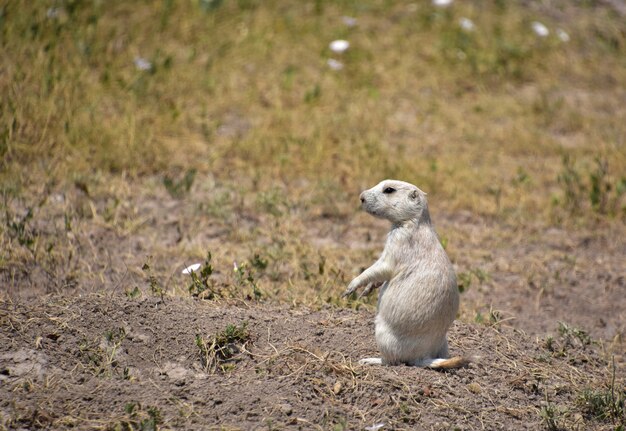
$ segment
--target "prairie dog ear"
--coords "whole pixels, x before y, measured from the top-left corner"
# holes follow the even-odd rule
[[[410,198],[413,200],[417,199],[418,195],[418,191],[416,189],[414,190],[410,193]]]

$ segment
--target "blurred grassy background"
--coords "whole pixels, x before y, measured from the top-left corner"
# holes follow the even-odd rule
[[[299,183],[353,193],[387,176],[416,183],[448,207],[504,216],[561,219],[577,212],[623,216],[626,163],[626,19],[600,2],[457,2],[438,8],[429,2],[355,1],[233,1],[207,0],[118,2],[58,0],[54,1],[8,1],[0,9],[0,29],[2,36],[0,151],[5,192],[38,183],[72,181],[95,171],[132,178],[148,174],[179,173],[195,169],[226,180],[250,179],[254,184]],[[344,54],[332,54],[327,45],[339,37],[352,43]],[[543,38],[532,32],[532,21],[545,23],[551,34]],[[332,70],[326,62],[330,57],[343,62],[343,70]],[[459,23],[460,18],[471,18],[476,28],[466,31]],[[357,18],[356,25],[346,25],[345,16]]]

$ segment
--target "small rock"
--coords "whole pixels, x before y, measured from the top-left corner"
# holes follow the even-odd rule
[[[132,341],[137,342],[146,343],[150,341],[150,336],[146,334],[140,333],[132,333],[129,337]]]
[[[183,367],[179,364],[170,362],[164,364],[162,372],[169,378],[175,382],[175,383],[184,382],[186,377],[189,371]]]
[[[478,384],[474,382],[467,385],[466,386],[469,391],[475,394],[477,394],[481,393],[482,389]]]
[[[349,48],[350,44],[348,41],[344,40],[334,40],[329,44],[329,48],[334,52],[337,53],[342,53],[346,51]]]
[[[290,404],[286,403],[282,403],[284,404],[280,404],[277,406],[280,411],[284,414],[288,416],[292,414],[293,410],[293,408]]]
[[[356,18],[349,16],[342,16],[342,22],[348,27],[355,27],[357,24],[358,23],[357,18]]]
[[[342,70],[344,66],[343,63],[337,60],[331,58],[327,60],[327,65],[328,65],[330,69],[337,71]]]
[[[550,33],[548,28],[542,23],[537,21],[531,22],[531,26],[536,35],[540,37],[547,37]]]

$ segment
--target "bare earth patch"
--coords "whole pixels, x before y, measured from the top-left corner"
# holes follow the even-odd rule
[[[450,334],[452,353],[477,356],[469,368],[447,373],[409,367],[369,367],[356,364],[359,358],[376,353],[371,312],[324,307],[320,310],[245,304],[222,304],[186,299],[128,298],[118,295],[88,295],[70,299],[47,299],[30,304],[3,304],[0,350],[0,414],[3,426],[12,429],[68,429],[72,428],[141,429],[283,429],[358,429],[383,423],[382,429],[444,429],[539,429],[546,414],[568,429],[612,428],[589,419],[580,401],[582,388],[606,388],[610,383],[610,367],[597,345],[567,333],[548,342],[502,326],[456,323]],[[230,325],[241,325],[246,321],[249,338],[235,347],[236,353],[211,373],[205,370],[195,336],[208,338]]]

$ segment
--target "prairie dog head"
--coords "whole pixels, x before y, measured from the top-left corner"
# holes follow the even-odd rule
[[[419,220],[424,216],[428,217],[428,209],[427,205],[426,194],[414,185],[406,182],[395,180],[384,180],[375,186],[361,193],[360,198],[362,204],[362,208],[371,215],[391,221],[393,223],[401,223],[410,220]]]

